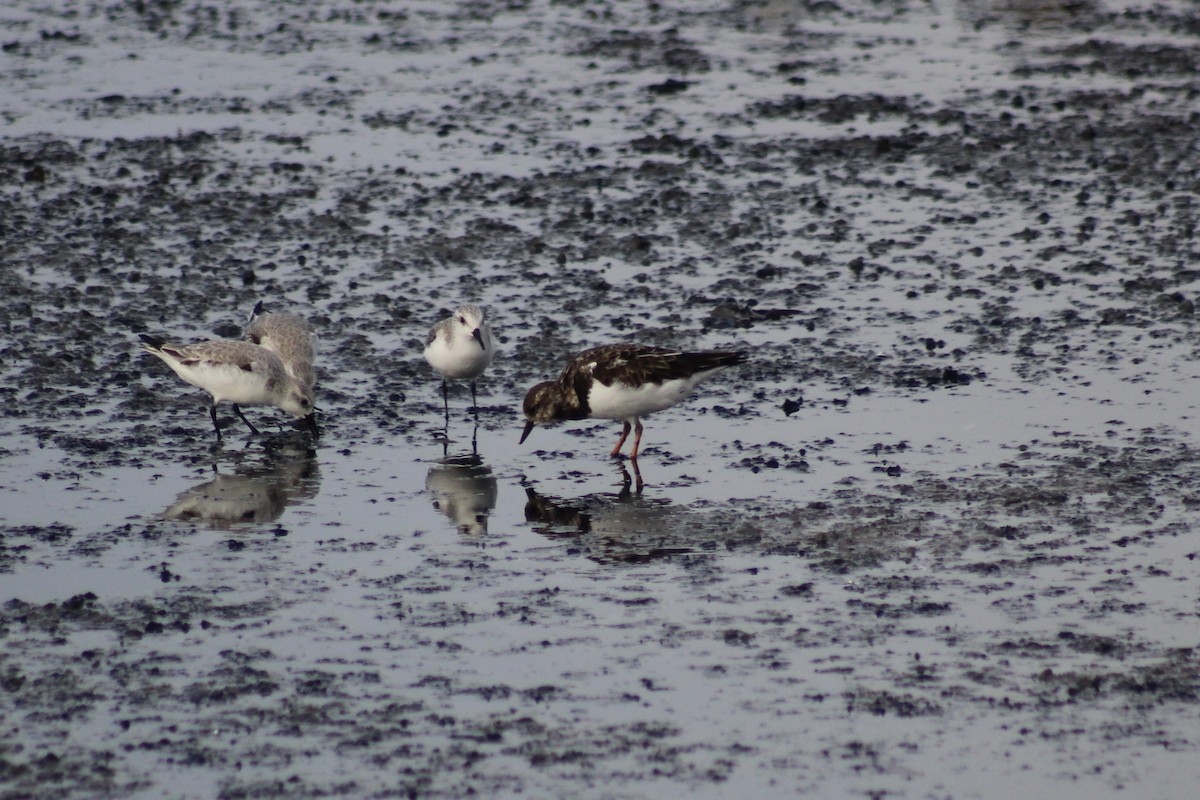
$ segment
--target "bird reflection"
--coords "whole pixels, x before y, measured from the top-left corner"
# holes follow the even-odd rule
[[[268,523],[280,517],[287,506],[315,496],[319,489],[319,478],[314,449],[295,442],[284,442],[270,446],[262,456],[240,454],[231,474],[223,474],[213,464],[214,478],[181,493],[163,513],[166,519],[201,522],[219,531]]]
[[[447,413],[442,428],[432,430],[433,439],[442,445],[443,455],[443,462],[449,457],[449,446],[456,441],[450,437],[450,421]],[[478,422],[476,418],[472,430],[472,434],[470,442],[472,455],[477,454]]]
[[[551,539],[568,539],[584,549],[590,558],[603,562],[640,563],[690,552],[691,548],[683,537],[692,527],[685,512],[671,505],[667,498],[644,498],[640,476],[631,476],[624,463],[620,463],[621,487],[617,492],[595,493],[572,499],[563,499],[540,494],[531,486],[526,486],[525,517],[537,532]]]
[[[426,489],[432,496],[433,506],[451,520],[461,535],[476,537],[487,534],[487,518],[496,505],[498,492],[496,479],[491,470],[477,453],[473,452],[469,455],[445,456],[430,468],[426,480]]]

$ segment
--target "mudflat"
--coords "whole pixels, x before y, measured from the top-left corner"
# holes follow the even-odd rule
[[[572,2],[328,3],[106,4],[56,9],[22,0],[0,9],[0,397],[0,797],[1050,797],[1190,797],[1199,776],[1200,449],[1196,449],[1198,152],[1195,69],[1200,13],[1192,4]],[[520,447],[522,395],[584,348],[617,341],[750,351],[750,361],[703,385],[689,402],[648,418],[638,465],[607,458],[620,423],[585,421],[537,431]],[[137,348],[139,332],[187,341],[238,336],[256,302],[307,317],[319,332],[316,441],[274,409],[245,409],[264,435],[252,438],[228,408],[217,447],[202,395]],[[498,349],[471,415],[468,386],[452,385],[445,418],[439,380],[420,355],[430,326],[464,301],[486,306]]]

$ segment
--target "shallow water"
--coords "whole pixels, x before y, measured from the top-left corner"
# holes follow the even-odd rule
[[[1196,780],[1197,624],[1195,317],[1194,9],[1189,4],[687,4],[344,4],[334,1],[290,7],[251,3],[54,9],[19,3],[4,10],[1,283],[0,603],[0,797],[648,796],[1185,797]],[[320,441],[275,425],[276,411],[249,411],[269,434],[247,439],[236,418],[216,449],[201,397],[136,349],[136,332],[235,337],[257,299],[307,315],[320,329]],[[620,341],[751,349],[752,362],[706,383],[689,403],[649,417],[639,467],[606,458],[619,426],[589,421],[538,430],[520,447],[520,397],[584,346]],[[444,309],[466,299],[489,306],[500,355],[481,383],[478,426],[464,385],[453,389],[448,427],[420,344]]]

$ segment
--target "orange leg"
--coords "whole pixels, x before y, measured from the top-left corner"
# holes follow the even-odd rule
[[[636,458],[633,458],[631,462],[635,484],[635,492],[639,495],[641,494],[644,488],[644,483]]]
[[[623,431],[618,442],[611,452],[609,457],[619,457],[621,448],[622,448],[626,440],[631,429],[630,423],[626,420],[624,423]]]
[[[630,455],[631,461],[636,462],[640,446],[643,430],[643,426],[639,419],[635,419],[635,437],[632,451]]]

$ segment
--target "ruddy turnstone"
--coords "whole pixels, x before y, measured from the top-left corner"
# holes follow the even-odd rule
[[[623,431],[610,456],[618,457],[631,429],[636,432],[630,459],[636,460],[643,430],[640,417],[671,407],[683,401],[699,383],[728,367],[743,363],[747,357],[744,352],[732,351],[682,352],[659,347],[630,344],[616,344],[589,349],[575,356],[556,380],[541,383],[529,389],[522,407],[527,420],[520,442],[524,442],[535,425],[559,420],[602,419],[618,419],[624,422]]]
[[[288,373],[312,391],[316,383],[316,374],[314,366],[319,340],[314,327],[305,319],[292,313],[264,311],[263,302],[259,301],[252,312],[244,334],[245,340],[264,347],[278,355]]]
[[[146,334],[140,334],[143,349],[161,359],[178,375],[189,383],[205,390],[212,396],[210,415],[219,442],[223,436],[217,421],[216,406],[222,402],[230,402],[237,414],[255,435],[260,433],[241,411],[239,405],[272,405],[304,421],[315,437],[317,431],[311,389],[289,374],[279,356],[264,347],[246,341],[226,340],[213,340],[189,345],[169,344],[164,339]]]
[[[491,334],[484,309],[474,305],[462,305],[450,316],[440,321],[429,331],[423,356],[442,378],[442,392],[448,416],[448,399],[447,380],[470,380],[473,405],[477,408],[475,379],[479,377],[491,363],[494,354]]]

